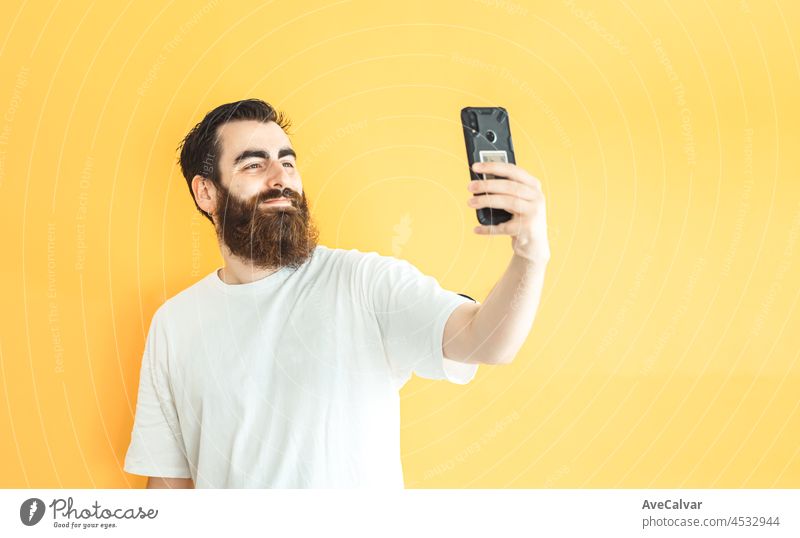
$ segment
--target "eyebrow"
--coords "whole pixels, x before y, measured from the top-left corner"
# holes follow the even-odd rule
[[[258,149],[246,149],[236,156],[233,163],[235,165],[248,158],[253,158],[270,159],[269,151]],[[277,158],[279,159],[288,155],[293,156],[296,161],[297,157],[296,152],[291,148],[287,146],[279,149]]]

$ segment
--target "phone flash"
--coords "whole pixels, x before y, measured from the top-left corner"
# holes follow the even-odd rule
[[[480,162],[499,162],[508,163],[508,159],[507,152],[502,150],[480,150],[479,153]],[[481,174],[483,177],[483,179],[493,179],[501,177],[490,174]]]

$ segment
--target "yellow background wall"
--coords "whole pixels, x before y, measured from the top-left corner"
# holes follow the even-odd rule
[[[509,110],[519,165],[541,179],[547,200],[552,257],[534,329],[512,366],[482,368],[469,386],[414,379],[403,389],[403,455],[407,487],[635,487],[738,488],[799,487],[800,285],[799,27],[800,3],[789,1],[524,2],[520,0],[420,1],[129,2],[3,2],[0,11],[0,191],[3,238],[0,343],[0,487],[140,487],[145,479],[121,471],[133,420],[142,349],[152,313],[166,299],[218,267],[221,260],[211,225],[196,212],[176,162],[179,139],[211,108],[224,102],[259,96],[293,118],[292,140],[323,244],[403,257],[450,289],[484,299],[511,257],[510,238],[476,236],[474,211],[466,206],[468,172],[458,116],[461,106],[500,105]]]

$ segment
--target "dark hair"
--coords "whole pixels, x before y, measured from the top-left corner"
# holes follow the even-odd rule
[[[266,123],[274,121],[288,134],[288,130],[291,126],[291,121],[282,112],[278,111],[269,104],[259,99],[248,99],[224,104],[207,113],[201,122],[194,126],[179,145],[180,155],[179,162],[193,199],[198,210],[213,223],[211,216],[200,208],[195,199],[192,189],[192,180],[195,175],[200,175],[210,180],[217,186],[221,186],[218,162],[221,151],[217,130],[219,126],[229,122],[241,120],[254,120]]]

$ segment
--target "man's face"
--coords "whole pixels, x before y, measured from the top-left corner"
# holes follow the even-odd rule
[[[318,233],[309,213],[307,201],[296,165],[296,156],[287,135],[275,122],[264,123],[256,121],[235,121],[219,126],[218,134],[221,151],[218,164],[221,185],[217,189],[217,212],[214,220],[218,235],[234,256],[261,268],[289,266],[296,267],[305,262],[317,245]]]

